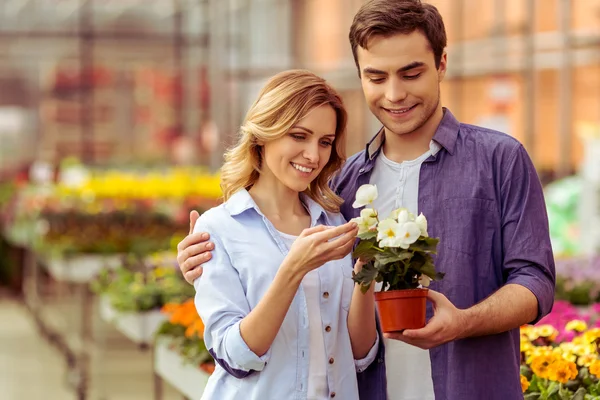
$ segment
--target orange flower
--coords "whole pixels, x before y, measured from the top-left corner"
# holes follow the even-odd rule
[[[169,322],[175,325],[181,325],[185,327],[189,327],[194,324],[197,320],[201,320],[196,310],[193,299],[191,299],[181,304],[168,304],[163,307],[162,311],[166,314],[170,315]]]
[[[520,375],[522,390],[523,393],[525,393],[529,387],[530,385],[530,383],[525,376],[521,375]]]
[[[559,382],[564,384],[571,380],[576,378],[578,374],[578,371],[575,363],[569,361],[563,360],[557,360],[551,364],[548,368],[548,379]]]
[[[190,338],[194,336],[195,335],[200,338],[202,338],[204,330],[204,326],[203,321],[199,318],[193,322],[191,325],[187,327],[185,334],[186,337]]]
[[[596,360],[591,364],[589,368],[589,372],[594,375],[598,378],[600,378],[600,360]]]
[[[552,353],[550,354],[543,354],[536,356],[532,359],[531,366],[532,371],[540,378],[549,378],[549,366],[558,359],[558,355]]]

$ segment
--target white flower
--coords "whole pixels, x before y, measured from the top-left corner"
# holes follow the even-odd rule
[[[397,220],[399,215],[401,212],[402,211],[406,209],[404,208],[397,208],[399,209],[392,210],[389,217],[390,218]]]
[[[406,209],[399,209],[399,212],[397,217],[397,221],[401,224],[403,224],[410,221],[410,215]]]
[[[432,280],[430,277],[424,274],[423,274],[419,277],[418,282],[419,284],[424,287],[429,287],[430,283]]]
[[[370,204],[378,197],[378,193],[376,185],[365,184],[358,189],[356,193],[355,201],[352,206],[355,208],[359,208]]]
[[[398,247],[399,237],[402,233],[401,229],[401,225],[396,221],[392,219],[385,219],[378,224],[377,228],[378,232],[377,238],[380,247]]]
[[[356,222],[359,228],[358,235],[365,233],[373,229],[377,226],[377,213],[374,209],[368,208],[364,208],[366,209],[361,210],[360,217],[354,218],[350,221]]]
[[[418,225],[414,222],[410,221],[402,224],[399,223],[400,228],[398,231],[398,240],[396,246],[404,249],[408,249],[410,245],[414,243],[420,237],[421,231]]]
[[[416,223],[419,227],[421,232],[421,236],[428,237],[428,231],[427,233],[428,225],[427,220],[425,216],[421,213],[416,219]]]

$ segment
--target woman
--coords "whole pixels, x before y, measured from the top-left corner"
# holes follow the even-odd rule
[[[346,223],[338,212],[341,201],[328,187],[328,182],[344,161],[343,149],[347,116],[340,97],[324,80],[307,71],[294,70],[278,74],[267,83],[250,109],[241,128],[239,142],[226,155],[221,174],[225,203],[203,214],[195,225],[195,232],[208,232],[215,245],[211,260],[205,263],[203,277],[194,282],[196,292],[195,305],[205,325],[205,343],[218,364],[205,389],[203,398],[219,400],[235,399],[254,400],[277,399],[358,399],[356,371],[365,369],[375,358],[378,342],[372,293],[362,294],[352,281],[351,251],[357,232],[355,223]]]

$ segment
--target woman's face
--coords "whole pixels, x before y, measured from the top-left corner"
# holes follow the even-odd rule
[[[330,158],[336,131],[336,113],[330,105],[323,105],[313,109],[282,137],[273,141],[266,143],[263,148],[263,174],[271,174],[281,183],[288,188],[297,192],[302,192],[307,189],[310,183],[317,177],[328,162]]]

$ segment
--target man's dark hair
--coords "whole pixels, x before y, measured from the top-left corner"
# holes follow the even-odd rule
[[[418,0],[371,0],[362,6],[355,16],[349,34],[349,38],[354,59],[360,75],[360,69],[357,56],[357,46],[367,49],[367,45],[370,39],[376,36],[390,37],[396,34],[409,34],[417,30],[426,36],[433,52],[436,68],[439,68],[442,55],[447,43],[446,32],[442,17],[436,7],[430,4],[425,4]]]

